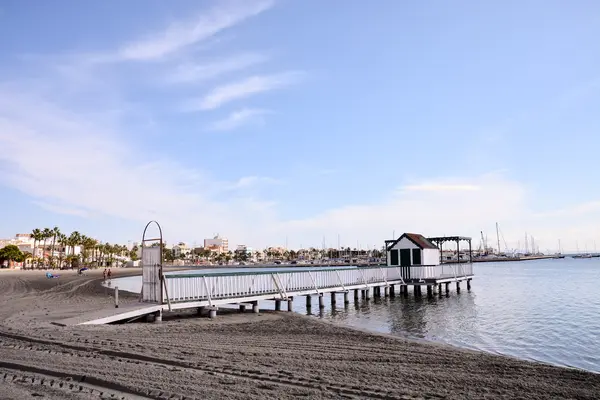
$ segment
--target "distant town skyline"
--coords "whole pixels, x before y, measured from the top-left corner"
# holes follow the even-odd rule
[[[509,247],[523,246],[525,234],[533,236],[541,251],[556,250],[560,239],[564,251],[591,250],[600,242],[600,194],[597,155],[600,142],[600,54],[594,51],[600,32],[600,2],[563,3],[542,1],[485,3],[474,1],[433,5],[427,2],[318,2],[272,0],[182,1],[134,0],[119,3],[62,1],[30,3],[7,1],[0,6],[0,181],[3,205],[0,238],[43,226],[82,232],[112,243],[138,241],[148,220],[159,220],[168,241],[200,242],[219,231],[232,245],[322,248],[323,237],[330,246],[356,247],[379,246],[394,233],[415,232],[427,236],[470,235],[478,246],[481,231],[493,240],[497,221]]]

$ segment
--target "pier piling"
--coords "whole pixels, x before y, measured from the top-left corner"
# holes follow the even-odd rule
[[[244,304],[240,304],[239,307],[239,311],[240,313],[244,313],[246,309],[246,305]]]
[[[258,301],[253,301],[252,304],[252,309],[253,313],[259,313],[259,305]]]
[[[217,308],[215,307],[210,307],[209,310],[209,318],[213,319],[216,318],[217,314]]]
[[[427,285],[427,297],[432,299],[433,295],[432,285]]]
[[[449,285],[450,287],[450,283],[448,282],[446,283],[445,284],[445,292],[448,297],[450,290]]]
[[[292,312],[293,308],[293,298],[289,298],[287,301],[287,310],[288,312]]]
[[[370,300],[371,296],[371,290],[372,290],[371,288],[367,288],[365,291],[365,298],[366,300]]]
[[[389,292],[390,290],[388,286],[385,286],[384,289],[384,297],[389,297]]]
[[[275,300],[275,311],[281,311],[281,300]]]
[[[460,293],[460,282],[457,281],[456,283],[456,287],[457,293]]]
[[[354,289],[354,298],[355,302],[357,302],[359,298],[359,291],[358,289]]]
[[[349,295],[348,291],[345,291],[344,294],[344,304],[349,304]]]
[[[334,305],[336,304],[336,292],[331,292],[331,304]]]
[[[468,279],[467,282],[467,290],[470,291],[471,289],[471,279]]]
[[[401,285],[401,291],[403,294],[406,299],[408,296],[408,286],[406,285]]]
[[[308,295],[304,297],[306,297],[306,308],[309,309],[311,308],[312,295]]]
[[[155,315],[154,322],[157,323],[161,323],[162,321],[162,310],[158,310],[154,315]]]
[[[390,285],[389,293],[390,297],[395,297],[395,285]]]
[[[325,307],[324,302],[323,294],[319,294],[319,308],[321,308],[321,309]]]

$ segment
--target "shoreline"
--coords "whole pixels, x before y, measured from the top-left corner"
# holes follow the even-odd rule
[[[321,322],[334,324],[333,325],[361,331],[365,333],[377,335],[388,335],[393,338],[398,338],[413,341],[424,344],[429,344],[445,346],[452,349],[461,349],[469,351],[474,351],[497,356],[508,357],[512,359],[537,363],[549,366],[559,367],[583,371],[595,374],[600,374],[600,370],[586,369],[576,365],[571,365],[564,363],[554,362],[521,355],[515,352],[509,353],[505,353],[491,349],[481,348],[475,346],[461,345],[461,343],[449,343],[445,341],[426,338],[412,335],[408,333],[402,334],[381,331],[376,329],[370,330],[367,328],[362,328],[356,325],[342,322],[336,320],[319,318],[316,314],[307,314],[301,310],[296,309],[292,312],[300,317],[304,317]],[[125,292],[129,294],[139,295],[139,290],[135,291],[129,291],[120,287],[120,293]],[[219,311],[219,316],[223,311],[235,308],[236,307],[222,307]],[[100,283],[105,288],[113,290],[117,285],[110,286]],[[264,310],[260,312],[271,312],[274,310]],[[141,275],[132,275],[136,277]]]
[[[161,324],[144,324],[62,327],[53,326],[50,321],[112,304],[111,289],[103,288],[101,271],[94,271],[82,277],[68,271],[55,282],[26,270],[0,274],[0,380],[6,388],[5,398],[15,399],[42,392],[48,399],[95,398],[102,391],[126,398],[197,397],[210,399],[285,398],[395,398],[573,398],[592,399],[600,397],[600,375],[578,369],[562,367],[457,347],[443,343],[417,340],[345,326],[294,313],[262,312],[258,315],[232,312],[215,320],[197,317],[190,313],[167,319]],[[140,270],[120,269],[115,272],[114,278],[139,275]],[[122,294],[122,303],[137,301],[137,294]],[[51,379],[70,383],[64,387],[48,385]],[[74,383],[77,390],[68,389]]]

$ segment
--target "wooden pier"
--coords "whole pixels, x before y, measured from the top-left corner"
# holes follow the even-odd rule
[[[259,301],[270,300],[275,301],[275,310],[282,311],[282,304],[286,303],[285,309],[291,312],[293,300],[302,296],[306,296],[306,306],[311,307],[315,296],[321,309],[325,306],[325,296],[329,295],[333,304],[337,302],[337,294],[343,294],[344,303],[348,304],[352,293],[355,300],[360,297],[366,301],[376,297],[395,297],[396,295],[408,297],[411,288],[415,297],[423,296],[424,289],[429,297],[444,293],[449,294],[451,284],[455,284],[458,292],[462,282],[466,282],[467,290],[470,289],[473,272],[471,263],[433,266],[411,267],[409,273],[412,279],[404,279],[401,267],[392,267],[320,268],[298,271],[272,272],[197,273],[164,275],[155,282],[160,288],[153,288],[142,292],[142,304],[100,312],[87,318],[78,317],[78,324],[103,324],[136,319],[151,314],[156,321],[160,321],[163,312],[197,308],[199,313],[205,313],[214,318],[220,306],[227,305],[238,305],[241,312],[251,308],[253,312],[259,313]],[[155,301],[157,291],[162,301]]]
[[[467,290],[471,288],[473,275],[473,263],[449,264],[440,264],[440,250],[432,241],[440,242],[453,241],[468,240],[470,249],[470,238],[456,237],[426,239],[419,234],[404,234],[400,238],[386,242],[388,265],[382,266],[343,268],[319,267],[314,269],[222,272],[195,272],[165,275],[162,271],[162,246],[146,246],[147,242],[162,241],[162,234],[158,225],[160,238],[152,239],[145,238],[149,223],[144,231],[142,243],[142,288],[140,305],[126,310],[117,308],[108,315],[102,315],[94,319],[88,319],[80,324],[102,324],[136,319],[147,315],[149,320],[162,321],[162,312],[198,308],[198,314],[207,314],[212,318],[216,317],[219,306],[230,305],[239,305],[240,312],[251,306],[253,312],[259,313],[259,301],[270,300],[275,301],[275,311],[281,311],[283,302],[287,303],[287,310],[291,311],[294,298],[305,296],[307,309],[312,307],[312,296],[318,297],[318,308],[324,308],[324,296],[328,294],[333,305],[337,302],[337,293],[343,293],[344,303],[349,303],[349,295],[352,291],[356,302],[359,296],[366,301],[374,297],[394,297],[398,288],[398,294],[408,298],[410,286],[416,298],[422,296],[424,286],[428,297],[437,294],[441,296],[443,290],[449,295],[451,283],[456,285],[456,291],[460,292],[462,282],[466,282]]]

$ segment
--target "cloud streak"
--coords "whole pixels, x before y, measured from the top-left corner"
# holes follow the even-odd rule
[[[167,83],[177,83],[179,84],[204,82],[208,80],[213,79],[225,74],[242,70],[267,61],[268,57],[265,55],[257,53],[243,53],[208,63],[198,64],[200,63],[188,63],[180,65],[171,73],[167,79]]]
[[[216,87],[206,95],[199,99],[193,99],[187,102],[183,108],[186,111],[200,111],[216,109],[228,103],[255,95],[286,87],[299,81],[303,74],[298,71],[292,71],[277,74],[252,76],[239,81]]]
[[[213,122],[209,128],[214,131],[227,131],[234,130],[246,125],[253,124],[259,124],[263,122],[262,116],[269,113],[269,110],[257,109],[240,109],[242,110],[235,111],[230,114],[224,119]]]
[[[271,0],[247,1],[230,1],[225,2],[190,21],[173,23],[164,31],[124,45],[118,52],[116,59],[126,61],[147,61],[160,60],[181,50],[213,36],[224,30],[232,27],[271,8],[275,2]]]
[[[402,188],[405,190],[414,192],[418,191],[423,192],[443,192],[466,191],[475,191],[480,190],[480,186],[465,184],[420,184],[418,185],[409,185]]]

